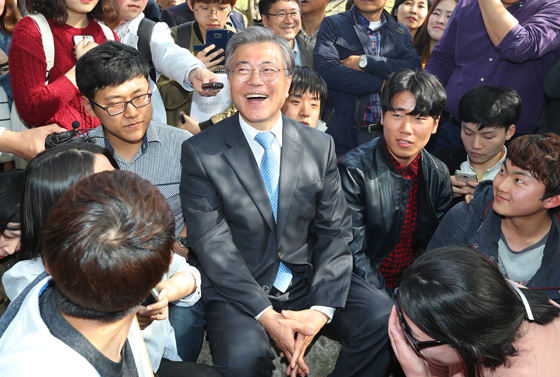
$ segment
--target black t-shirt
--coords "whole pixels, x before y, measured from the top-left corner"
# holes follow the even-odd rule
[[[55,302],[55,296],[57,288],[51,282],[40,296],[39,305],[41,317],[53,336],[54,336],[66,344],[86,359],[97,371],[101,376],[112,377],[116,376],[129,377],[137,377],[138,373],[131,349],[127,339],[121,352],[121,361],[116,363],[106,357],[98,350],[79,332],[67,322],[57,309]]]

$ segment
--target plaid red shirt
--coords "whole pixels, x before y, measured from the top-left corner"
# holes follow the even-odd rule
[[[414,258],[413,254],[412,243],[413,236],[417,226],[418,198],[418,173],[420,153],[408,167],[403,167],[392,155],[390,151],[388,151],[394,166],[404,179],[412,179],[412,183],[407,203],[404,220],[399,239],[393,250],[382,263],[377,270],[384,276],[387,288],[393,290],[396,284],[397,279],[405,268],[412,263]]]

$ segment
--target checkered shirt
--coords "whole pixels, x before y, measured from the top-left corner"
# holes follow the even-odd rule
[[[354,11],[357,12],[357,17],[358,21],[366,30],[372,45],[371,51],[371,55],[378,56],[380,55],[381,45],[381,33],[386,24],[385,16],[382,13],[380,19],[381,23],[380,27],[374,30],[369,29],[370,23],[354,6]],[[377,123],[379,123],[381,116],[381,102],[379,92],[375,92],[370,94],[369,102],[364,113],[362,125],[366,125]],[[366,50],[365,54],[370,54]]]
[[[392,252],[387,256],[378,269],[379,272],[384,276],[386,285],[388,289],[393,290],[396,284],[398,278],[406,267],[412,263],[414,259],[412,245],[413,236],[417,226],[418,206],[418,173],[420,152],[416,157],[412,163],[407,167],[402,166],[392,155],[389,150],[389,154],[394,165],[403,178],[413,180],[408,198],[403,225],[401,230],[399,239]]]

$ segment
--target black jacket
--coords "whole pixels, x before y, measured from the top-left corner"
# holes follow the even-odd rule
[[[341,182],[352,217],[353,229],[353,240],[350,247],[354,257],[354,272],[363,277],[370,283],[381,289],[384,285],[384,277],[376,270],[393,249],[398,241],[403,224],[412,181],[402,177],[395,167],[389,155],[384,138],[380,137],[356,148],[341,158],[338,165],[341,178]],[[452,198],[452,191],[448,169],[441,161],[422,149],[418,173],[419,182],[418,189],[418,210],[417,227],[413,243],[415,253],[424,250],[441,220],[450,207]]]

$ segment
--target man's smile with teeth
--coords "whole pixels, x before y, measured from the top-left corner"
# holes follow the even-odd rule
[[[259,98],[266,98],[269,96],[262,94],[250,94],[246,95],[247,100],[248,99]]]

